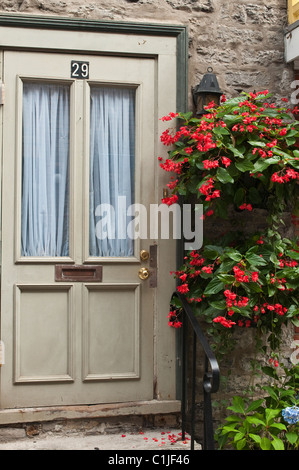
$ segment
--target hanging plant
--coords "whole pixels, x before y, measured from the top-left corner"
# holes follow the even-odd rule
[[[294,201],[298,194],[299,162],[299,150],[295,145],[299,135],[298,124],[293,118],[288,109],[270,104],[266,101],[271,95],[266,91],[253,94],[242,93],[241,97],[223,101],[220,107],[215,108],[213,102],[208,106],[207,113],[200,119],[192,117],[192,113],[171,113],[161,120],[171,120],[178,117],[182,124],[179,129],[175,127],[166,129],[161,136],[161,141],[172,148],[166,161],[161,160],[160,166],[166,171],[175,173],[169,184],[172,196],[164,199],[164,203],[171,204],[177,201],[177,195],[196,196],[197,202],[203,204],[205,216],[215,215],[221,217],[227,217],[228,209],[232,203],[237,209],[250,211],[255,207],[263,207],[275,213],[280,212],[290,203]]]
[[[178,118],[182,125],[164,131],[161,137],[162,142],[171,148],[165,161],[160,158],[160,165],[163,170],[174,173],[168,186],[172,193],[162,201],[169,205],[177,202],[179,195],[203,205],[204,217],[228,218],[230,207],[237,211],[251,211],[257,208],[266,209],[268,214],[268,226],[263,234],[257,234],[249,240],[243,234],[226,245],[224,239],[220,247],[212,244],[205,245],[202,250],[189,252],[185,258],[185,264],[175,274],[179,281],[177,289],[195,306],[197,314],[213,326],[214,336],[217,332],[238,327],[254,326],[262,334],[269,333],[267,337],[272,349],[278,348],[282,325],[290,321],[298,325],[299,306],[298,299],[299,277],[299,255],[295,241],[280,237],[278,230],[284,211],[291,210],[298,196],[299,164],[299,151],[295,141],[299,136],[298,126],[289,109],[270,104],[270,95],[267,90],[259,93],[243,93],[240,97],[228,100],[223,97],[221,105],[216,108],[213,102],[206,109],[207,113],[200,119],[192,117],[192,113],[171,113],[161,120],[168,121]],[[169,325],[176,327],[181,327],[180,306],[177,302],[169,313]]]
[[[255,327],[260,336],[265,336],[271,349],[275,350],[279,347],[282,330],[282,326],[290,322],[299,327],[299,300],[298,296],[299,262],[299,253],[294,243],[278,234],[270,238],[265,234],[254,236],[245,243],[240,243],[233,247],[225,246],[206,245],[201,251],[192,251],[187,254],[184,265],[174,273],[179,282],[176,290],[186,296],[189,302],[193,304],[195,313],[211,327],[214,341],[222,351],[231,333],[230,329]],[[176,300],[169,314],[169,326],[181,327],[180,304]],[[223,334],[227,329],[227,337]]]

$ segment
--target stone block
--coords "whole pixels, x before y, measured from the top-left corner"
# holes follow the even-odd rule
[[[26,437],[26,433],[24,428],[12,427],[5,427],[1,428],[0,426],[0,442],[6,442],[13,441],[18,439],[22,439]]]

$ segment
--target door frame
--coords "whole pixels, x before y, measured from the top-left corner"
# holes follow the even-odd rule
[[[157,64],[157,72],[158,81],[162,86],[161,93],[169,93],[167,83],[163,82],[163,57],[172,55],[176,61],[176,109],[159,109],[156,120],[172,111],[179,111],[186,112],[188,108],[188,31],[187,26],[181,25],[92,20],[13,14],[0,14],[0,77],[2,76],[3,50],[13,50],[55,52],[64,52],[82,54],[98,54],[143,57],[155,57]],[[164,413],[180,412],[179,395],[179,388],[176,392],[176,398],[168,398],[168,383],[175,369],[180,370],[180,360],[176,344],[177,333],[168,328],[165,310],[157,316],[158,306],[165,304],[165,289],[167,281],[163,282],[164,274],[170,277],[168,265],[166,271],[160,270],[160,289],[156,289],[156,307],[154,339],[155,345],[155,369],[154,398],[153,402],[118,405],[118,412],[122,409],[125,414],[130,414],[137,406],[139,414]],[[36,419],[36,413],[31,410],[21,416],[17,410],[3,413],[0,409],[0,425],[15,422],[20,419],[24,422]],[[55,419],[65,415],[73,416],[73,407],[64,407],[64,409],[51,410],[51,419]],[[172,269],[179,264],[181,257],[181,244],[179,239],[176,243],[176,252],[172,260]],[[60,35],[53,35],[53,41],[50,45],[43,37],[43,31],[60,31]],[[156,174],[156,186],[160,191],[167,182],[162,174]],[[126,35],[126,44],[120,54],[119,39]],[[99,405],[97,412],[93,406],[93,412],[97,415],[103,415],[103,405]],[[156,130],[157,139],[164,127],[158,121]],[[39,419],[47,419],[50,415],[46,413],[47,418],[43,417],[43,413],[38,413]],[[2,106],[0,106],[0,122],[2,122]],[[2,142],[2,125],[0,131],[0,142]],[[88,410],[86,416],[90,416],[90,410]],[[114,414],[110,409],[108,415]],[[2,161],[0,169],[2,172]]]

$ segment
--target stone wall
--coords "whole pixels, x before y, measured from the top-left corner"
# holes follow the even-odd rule
[[[284,63],[284,53],[283,30],[287,23],[286,0],[233,0],[229,1],[219,0],[0,0],[0,12],[55,16],[91,19],[159,23],[157,22],[188,25],[189,33],[189,89],[199,83],[208,66],[212,66],[218,78],[222,91],[230,97],[235,95],[238,90],[250,91],[268,89],[277,97],[281,96],[289,97],[291,93],[290,83],[294,80],[293,67]]]

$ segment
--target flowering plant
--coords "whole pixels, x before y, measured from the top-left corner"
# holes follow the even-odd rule
[[[177,288],[195,307],[195,312],[213,326],[213,336],[217,343],[223,332],[237,326],[242,327],[254,326],[263,334],[269,332],[268,340],[272,349],[278,348],[282,325],[290,321],[298,326],[299,310],[298,292],[299,286],[298,247],[295,242],[281,236],[278,231],[284,211],[291,210],[298,196],[299,164],[299,151],[296,143],[299,136],[298,123],[293,118],[290,109],[269,104],[270,95],[267,90],[259,93],[243,93],[240,97],[227,100],[223,97],[221,105],[216,108],[213,102],[206,109],[207,113],[200,119],[192,117],[192,113],[171,113],[161,119],[168,122],[177,117],[184,123],[178,128],[165,130],[161,137],[162,142],[171,148],[165,161],[160,158],[160,165],[163,170],[174,173],[168,186],[172,193],[161,201],[168,205],[176,203],[180,195],[203,205],[204,218],[209,217],[228,218],[230,207],[237,211],[251,211],[257,208],[265,208],[268,214],[268,226],[262,234],[257,234],[247,240],[244,233],[234,233],[229,241],[224,239],[217,245],[210,243],[198,251],[192,251],[185,256],[185,264],[174,273],[179,282]],[[181,327],[180,306],[177,298],[169,313],[169,326]],[[220,335],[217,341],[217,331]]]
[[[285,421],[290,424],[297,424],[295,423],[299,422],[299,407],[295,405],[293,406],[284,408],[282,411],[282,415]]]
[[[229,414],[226,419],[226,422],[217,429],[215,436],[221,450],[227,446],[240,450],[298,450],[299,446],[299,440],[298,429],[299,423],[298,390],[299,369],[298,365],[288,368],[280,364],[282,372],[278,373],[277,368],[269,367],[264,367],[262,370],[269,380],[268,384],[262,387],[264,397],[256,399],[247,397],[236,396],[232,398],[232,406],[228,406]]]
[[[189,302],[193,303],[195,313],[213,325],[213,337],[220,344],[221,337],[225,341],[223,329],[227,330],[237,327],[255,327],[263,334],[268,333],[267,338],[272,351],[279,346],[282,326],[290,322],[299,327],[299,300],[298,296],[299,254],[297,246],[287,239],[281,237],[277,234],[271,238],[265,234],[254,236],[250,239],[234,246],[227,246],[207,245],[200,251],[192,251],[187,254],[184,265],[174,273],[179,282],[177,288],[180,293],[185,294]],[[176,327],[181,326],[179,305],[175,303],[169,313],[169,325]]]
[[[178,128],[167,129],[161,134],[161,139],[164,144],[172,147],[166,160],[160,159],[160,165],[165,171],[174,173],[168,186],[172,194],[163,199],[164,203],[170,205],[178,201],[178,195],[195,196],[198,203],[203,203],[204,217],[214,215],[220,217],[227,217],[228,209],[232,204],[240,210],[251,210],[256,207],[266,208],[272,212],[282,212],[298,195],[299,163],[299,150],[296,146],[296,140],[299,136],[298,122],[294,121],[289,109],[270,104],[266,101],[271,95],[266,91],[257,93],[243,93],[240,97],[227,100],[223,97],[221,106],[216,108],[213,102],[207,107],[207,113],[200,119],[192,117],[192,113],[171,113],[161,119],[168,121],[178,117],[183,124]],[[292,113],[298,113],[295,108]]]

